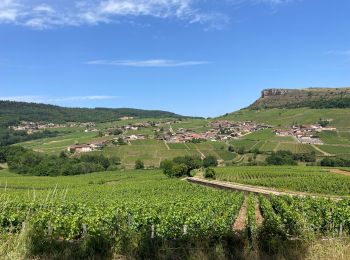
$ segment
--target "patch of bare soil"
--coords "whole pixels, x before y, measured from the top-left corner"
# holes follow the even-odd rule
[[[343,175],[350,176],[350,172],[348,171],[343,170],[339,169],[330,169],[331,174],[332,173],[339,174]]]
[[[241,208],[238,216],[233,226],[233,230],[236,231],[242,231],[246,228],[246,224],[247,206],[247,200],[245,197],[243,204]]]
[[[258,227],[262,225],[263,221],[263,217],[261,213],[259,204],[257,201],[255,204],[255,209],[256,223]]]

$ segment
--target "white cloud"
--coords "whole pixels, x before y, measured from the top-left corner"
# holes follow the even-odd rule
[[[50,5],[44,4],[40,4],[42,5],[35,6],[33,9],[33,11],[41,13],[47,13],[51,14],[56,12],[55,11]]]
[[[162,19],[176,19],[188,24],[201,24],[208,29],[222,29],[230,20],[228,16],[224,14],[225,10],[221,11],[209,10],[205,10],[207,0],[84,0],[67,0],[63,1],[41,0],[40,2],[37,0],[0,0],[0,23],[10,23],[40,29],[54,28],[60,26],[68,26],[97,25],[103,23],[113,23],[121,21],[124,18],[132,18],[143,16],[152,17]],[[227,3],[240,4],[245,3],[279,5],[302,0],[223,0],[222,3]],[[216,0],[209,0],[215,3]]]
[[[25,102],[42,102],[43,98],[39,96],[35,96],[30,95],[26,96],[6,96],[0,97],[0,100],[12,101]]]
[[[193,3],[199,0],[90,0],[84,1],[78,0],[74,0],[64,6],[56,2],[52,2],[48,0],[43,0],[41,4],[35,4],[36,1],[30,0],[0,0],[0,23],[10,23],[42,29],[60,26],[76,26],[88,24],[95,24],[115,22],[124,17],[131,17],[146,16],[164,19],[176,19],[192,23],[207,23],[212,22],[219,15],[208,12],[203,12],[196,8]]]
[[[178,61],[174,60],[156,59],[152,59],[150,60],[98,60],[90,61],[86,62],[86,64],[91,65],[102,65],[119,66],[140,67],[177,67],[192,66],[209,64],[209,62],[207,61]]]
[[[19,9],[18,11],[19,5],[14,1],[16,0],[1,0],[0,3],[0,23],[3,22],[15,22],[18,16]]]

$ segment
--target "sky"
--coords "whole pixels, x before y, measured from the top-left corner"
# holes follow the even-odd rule
[[[186,115],[213,117],[246,107],[259,97],[262,89],[270,88],[343,87],[350,86],[350,0],[84,0],[0,0],[0,99],[54,104],[73,107],[125,107],[166,110]]]

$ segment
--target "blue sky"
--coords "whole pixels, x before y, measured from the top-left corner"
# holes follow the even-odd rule
[[[104,107],[129,107],[166,110],[188,115],[205,116],[215,116],[234,111],[248,105],[258,98],[263,88],[340,87],[350,85],[350,1],[346,0],[88,0],[0,0],[0,99],[19,100],[57,104],[65,106]]]

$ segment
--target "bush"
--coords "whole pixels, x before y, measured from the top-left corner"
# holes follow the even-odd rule
[[[239,147],[238,151],[236,152],[241,155],[245,154],[245,147]]]
[[[216,175],[216,173],[214,169],[212,168],[207,168],[204,173],[204,177],[206,178],[215,179]]]
[[[188,167],[184,164],[179,164],[177,165],[178,164],[174,165],[172,169],[172,173],[174,177],[180,177],[188,175]]]
[[[186,156],[182,157],[177,157],[173,159],[173,162],[176,164],[183,164],[187,166],[188,170],[187,175],[189,175],[189,174],[192,170],[201,168],[202,166],[202,160],[199,158],[201,157],[193,156]]]
[[[230,145],[228,148],[228,151],[231,152],[235,152],[235,150],[234,146]]]
[[[218,161],[216,157],[214,156],[207,156],[203,161],[203,167],[206,168],[210,167],[214,167],[218,166]]]
[[[168,176],[170,177],[174,176],[173,172],[173,168],[175,164],[174,163],[172,160],[165,160],[161,162],[160,167],[162,170],[163,168],[163,173]]]
[[[320,164],[321,166],[332,167],[350,167],[350,160],[348,160],[340,158],[334,158],[336,159],[329,158],[325,158],[321,160]]]
[[[172,160],[165,160],[161,162],[160,167],[163,171],[164,174],[170,177],[175,177],[190,176],[191,171],[195,169],[198,169],[202,167],[202,162],[200,158],[195,156],[186,156],[182,157],[177,157]]]
[[[144,162],[139,159],[137,160],[136,160],[134,169],[135,167],[136,170],[140,170],[145,168],[144,163]]]
[[[266,157],[266,162],[271,165],[296,165],[297,163],[294,158],[293,154],[289,151],[284,151],[280,150],[282,151],[274,152],[267,158]]]

